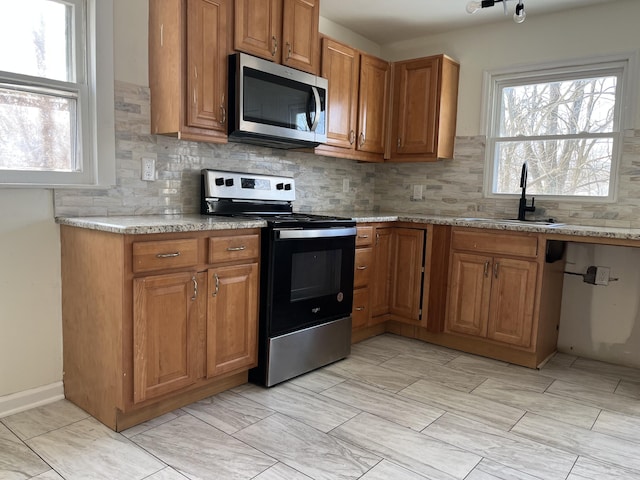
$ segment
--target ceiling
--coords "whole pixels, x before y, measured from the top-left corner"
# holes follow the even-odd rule
[[[504,20],[504,4],[498,3],[493,7],[482,9],[471,15],[466,12],[467,0],[320,0],[320,15],[380,45],[417,38],[432,34],[476,25]],[[618,0],[524,0],[525,10],[528,18],[539,15]],[[514,11],[516,0],[508,0],[507,5],[510,19]]]

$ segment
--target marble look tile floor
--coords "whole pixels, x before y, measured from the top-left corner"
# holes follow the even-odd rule
[[[397,480],[640,480],[640,371],[559,353],[539,371],[474,356],[385,333],[355,345],[350,358],[269,389],[247,384],[198,402],[116,434],[65,400],[0,419],[0,480],[26,479],[183,480],[188,479],[321,480],[328,479]]]

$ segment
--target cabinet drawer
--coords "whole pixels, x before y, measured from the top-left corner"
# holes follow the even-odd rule
[[[369,301],[370,297],[368,288],[361,288],[354,291],[353,300],[352,323],[352,329],[363,327],[367,325],[369,317]]]
[[[156,270],[189,267],[197,264],[197,239],[182,239],[176,240],[137,242],[133,243],[133,264],[132,268],[134,273]]]
[[[369,248],[358,248],[355,253],[354,272],[354,288],[364,287],[368,285],[370,280],[373,260],[373,250],[370,246]]]
[[[357,226],[356,241],[356,247],[367,246],[372,245],[373,241],[373,226]]]
[[[255,234],[249,235],[242,235],[211,237],[209,239],[209,254],[208,263],[216,263],[250,259],[257,259],[259,255],[259,250],[260,244],[259,239],[259,235]]]
[[[538,237],[534,236],[506,233],[502,231],[493,231],[486,233],[454,228],[452,232],[452,248],[455,250],[460,250],[493,254],[518,256],[527,257],[536,257],[538,250]]]

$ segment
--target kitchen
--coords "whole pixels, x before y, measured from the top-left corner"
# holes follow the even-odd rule
[[[456,156],[453,161],[414,165],[377,165],[236,145],[177,144],[174,140],[148,135],[148,80],[147,61],[146,2],[114,1],[115,26],[114,45],[115,54],[116,116],[118,137],[119,179],[139,176],[139,160],[146,155],[154,156],[159,174],[187,170],[197,171],[215,158],[216,166],[231,170],[244,169],[297,177],[297,208],[308,210],[340,209],[366,211],[376,208],[415,213],[431,212],[467,216],[480,208],[483,214],[501,216],[518,208],[516,199],[495,201],[482,198],[483,139],[480,134],[482,71],[516,64],[539,63],[632,51],[640,44],[634,19],[640,17],[640,5],[632,0],[624,0],[536,18],[531,12],[525,24],[516,26],[510,21],[430,36],[421,39],[380,46],[353,34],[323,18],[319,30],[373,54],[393,60],[447,52],[462,64],[458,113]],[[178,213],[197,204],[197,179],[194,175],[159,192],[154,183],[108,192],[64,191],[8,189],[0,190],[2,259],[1,290],[0,396],[24,392],[42,399],[61,393],[62,359],[59,234],[53,215],[96,215],[108,213]],[[581,354],[619,363],[639,366],[638,347],[640,341],[636,319],[638,280],[621,282],[628,291],[611,301],[606,295],[614,286],[598,291],[577,281],[572,298],[567,285],[574,280],[565,278],[565,302],[588,310],[584,297],[591,294],[594,313],[582,311],[575,317],[563,315],[562,325],[572,325],[563,344],[567,349],[580,339]],[[626,252],[600,248],[579,253],[587,258],[580,263],[608,265],[622,278],[632,278],[631,256],[638,259],[634,249]],[[604,206],[603,223],[614,226],[638,226],[631,193],[614,204]],[[628,136],[621,174],[632,176],[637,141]],[[414,184],[424,185],[423,201],[411,201],[411,191]],[[180,163],[172,163],[168,151],[178,151],[184,155]],[[621,344],[620,351],[607,354],[610,345]],[[612,305],[621,312],[610,314],[607,305]],[[44,386],[44,395],[30,391]],[[344,178],[349,179],[348,192],[344,192]],[[592,327],[584,328],[585,315]],[[612,316],[620,324],[610,325]]]

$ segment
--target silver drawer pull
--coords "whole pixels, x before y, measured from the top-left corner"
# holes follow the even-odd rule
[[[364,311],[365,309],[365,307],[357,307],[353,309],[356,311]]]
[[[361,235],[356,236],[361,239],[365,239],[369,238],[369,235],[365,234],[361,234]]]
[[[359,270],[366,270],[367,268],[367,266],[357,266],[356,269]]]
[[[172,258],[180,256],[180,251],[172,253],[157,254],[156,257],[159,258]]]
[[[242,246],[238,247],[228,247],[226,250],[230,252],[241,251],[242,251],[246,250],[246,246]]]

